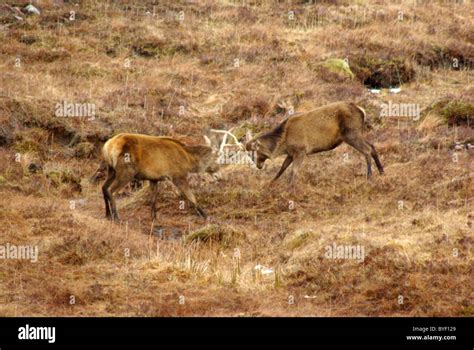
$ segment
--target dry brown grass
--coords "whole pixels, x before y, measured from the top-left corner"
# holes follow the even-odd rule
[[[419,7],[406,0],[397,5],[382,1],[338,1],[291,5],[261,0],[249,5],[225,1],[188,2],[154,5],[152,1],[139,2],[156,17],[136,13],[121,0],[120,7],[84,0],[80,6],[43,2],[41,17],[30,16],[21,22],[0,16],[0,244],[38,245],[39,262],[0,260],[0,315],[128,315],[137,316],[264,315],[273,316],[400,315],[431,316],[474,315],[472,300],[473,256],[473,151],[466,144],[474,145],[472,68],[474,32],[472,5],[431,1]],[[223,178],[216,183],[204,177],[193,179],[196,196],[210,215],[210,222],[204,222],[187,210],[180,210],[180,200],[169,184],[160,184],[159,219],[153,228],[147,205],[147,186],[138,191],[126,190],[118,202],[124,222],[120,225],[105,222],[100,184],[89,181],[99,166],[99,149],[106,138],[123,131],[176,136],[188,142],[198,142],[210,128],[228,128],[246,123],[255,133],[267,129],[286,117],[289,110],[304,111],[338,100],[358,101],[366,109],[373,128],[367,136],[377,147],[387,173],[367,183],[363,158],[347,145],[307,159],[295,192],[286,185],[286,177],[272,188],[267,185],[282,160],[273,161],[261,173],[242,164],[223,168]],[[64,101],[96,104],[96,119],[54,117],[55,103]],[[380,103],[419,103],[423,111],[419,121],[401,118],[380,118]],[[363,245],[366,257],[363,261],[348,259],[334,260],[325,258],[325,247],[333,245]],[[352,80],[319,68],[329,58],[346,58],[355,76]],[[401,82],[401,93],[394,94],[385,89],[378,95],[369,93],[366,88],[398,86]],[[69,10],[76,10],[76,21],[68,21]],[[396,20],[400,9],[404,15],[403,21]],[[179,11],[184,11],[184,21],[178,21]],[[295,19],[290,21],[288,11],[294,11]]]

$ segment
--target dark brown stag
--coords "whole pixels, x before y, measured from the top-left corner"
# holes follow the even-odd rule
[[[305,113],[289,117],[273,130],[250,140],[246,144],[247,151],[256,151],[256,167],[261,169],[265,161],[281,155],[287,156],[273,181],[277,180],[292,162],[293,164],[289,182],[292,183],[306,155],[331,150],[345,142],[353,147],[365,156],[367,163],[367,176],[369,180],[372,174],[371,165],[371,157],[374,160],[379,172],[383,174],[383,168],[374,146],[365,139],[363,135],[366,113],[362,108],[353,103],[345,102],[338,102],[321,107]]]

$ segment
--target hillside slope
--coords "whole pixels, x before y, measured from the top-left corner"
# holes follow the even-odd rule
[[[156,4],[152,1],[33,1],[41,15],[14,12],[30,1],[7,1],[0,5],[0,246],[38,246],[38,260],[0,259],[0,316],[126,315],[161,316],[201,315],[326,316],[376,315],[473,316],[474,87],[473,83],[474,29],[472,4],[437,2],[392,4],[387,1],[338,1],[291,4],[276,2],[185,1]],[[255,133],[267,130],[292,114],[341,100],[355,101],[366,109],[371,127],[366,136],[376,145],[386,172],[366,181],[364,157],[347,145],[306,158],[295,190],[288,186],[286,173],[277,184],[268,185],[284,159],[273,160],[262,172],[241,163],[225,166],[219,181],[203,176],[191,179],[197,199],[210,215],[209,223],[193,215],[168,183],[160,184],[157,222],[150,222],[147,186],[126,189],[118,200],[122,224],[106,222],[101,189],[100,148],[108,137],[123,131],[172,136],[196,145],[211,128],[228,129],[237,126]],[[57,116],[66,104],[92,105],[92,114],[71,117]],[[326,252],[341,246],[363,249],[363,256],[332,258]],[[413,105],[419,114],[406,116],[395,109]]]

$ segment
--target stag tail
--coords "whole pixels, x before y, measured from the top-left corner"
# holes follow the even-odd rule
[[[361,107],[357,105],[355,105],[355,106],[361,113],[363,125],[363,132],[367,131],[365,130],[369,130],[373,129],[372,125],[371,124],[367,118],[367,115],[365,110]]]
[[[106,142],[102,150],[103,157],[108,166],[110,166],[114,168],[116,167],[119,156],[124,153],[123,146],[124,145],[118,145],[116,141],[110,142],[108,142],[112,140],[111,138],[110,140]]]

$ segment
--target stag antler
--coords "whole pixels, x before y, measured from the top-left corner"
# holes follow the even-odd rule
[[[219,152],[223,152],[224,148],[233,146],[235,146],[231,144],[227,144],[227,137],[229,136],[234,139],[235,145],[242,151],[247,151],[246,148],[237,138],[231,131],[224,130],[211,129],[210,132],[219,133],[224,135],[223,139],[219,148]],[[253,159],[247,154],[245,154],[245,158],[246,156],[253,164]],[[248,132],[246,136],[248,137]]]
[[[225,130],[211,129],[210,132],[219,133],[224,134],[224,137],[219,148],[219,152],[222,152],[225,146],[229,146],[231,144],[227,144],[227,137],[229,136],[233,138],[235,142],[236,145],[243,150],[245,150],[245,148],[242,143],[240,143],[234,134],[233,134],[229,131]]]

